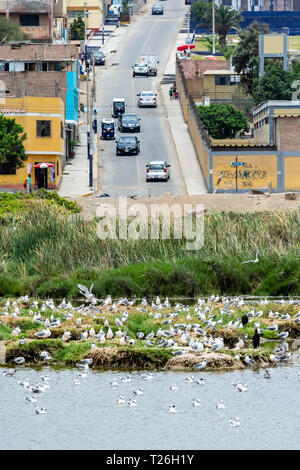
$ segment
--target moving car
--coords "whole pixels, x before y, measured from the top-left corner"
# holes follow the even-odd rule
[[[126,132],[131,131],[136,132],[140,132],[140,118],[139,118],[134,114],[122,114],[119,116],[118,123],[118,129],[122,132]]]
[[[116,150],[116,155],[130,155],[134,154],[138,155],[140,151],[140,142],[137,138],[136,136],[120,136],[119,140],[115,143],[117,143]]]
[[[164,11],[163,6],[159,5],[153,5],[152,8],[152,15],[163,15]]]
[[[94,54],[94,64],[97,65],[105,65],[105,56],[103,52],[101,51],[95,51]]]
[[[146,180],[147,182],[151,180],[160,180],[167,181],[170,177],[170,164],[168,164],[164,161],[151,161],[150,163],[146,165]]]
[[[133,69],[133,77],[135,77],[136,75],[147,76],[148,78],[149,74],[148,67],[147,63],[137,63],[132,67]]]
[[[101,139],[106,139],[111,140],[115,138],[115,121],[112,119],[102,119],[101,124]]]
[[[142,64],[147,65],[148,69],[148,76],[153,75],[151,76],[156,76],[157,74],[157,64],[159,63],[158,56],[155,54],[153,54],[149,53],[151,54],[146,54],[140,55],[137,61],[138,64]]]
[[[153,107],[157,107],[157,100],[156,98],[157,94],[156,94],[152,91],[143,91],[141,92],[140,93],[136,95],[139,96],[138,103],[138,107],[145,107],[149,106]]]
[[[125,108],[126,106],[124,98],[115,98],[113,99],[112,108],[112,116],[115,117],[119,117],[120,114],[124,114],[125,112]]]

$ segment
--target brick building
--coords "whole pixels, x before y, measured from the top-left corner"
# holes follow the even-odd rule
[[[53,37],[53,0],[0,0],[0,17],[4,17],[8,20],[21,26],[21,29],[30,36],[30,41],[51,42]]]
[[[79,91],[78,82],[78,50],[77,46],[69,44],[43,44],[18,43],[0,46],[0,79],[5,90],[5,96],[8,98],[21,98],[25,96],[38,97],[50,97],[61,98],[64,104],[66,139],[65,160],[68,160],[70,155],[70,140],[76,140],[78,123],[78,95]]]

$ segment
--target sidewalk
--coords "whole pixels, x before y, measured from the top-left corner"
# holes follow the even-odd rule
[[[169,94],[170,84],[161,84],[160,87],[162,98],[165,106],[168,122],[178,156],[186,186],[188,195],[195,195],[208,193],[204,180],[202,172],[195,149],[188,130],[187,125],[184,120],[179,99],[178,100],[170,99]],[[175,76],[176,68],[176,54],[178,46],[185,43],[185,38],[187,37],[187,33],[179,33],[172,49],[168,63],[165,70],[164,75]]]

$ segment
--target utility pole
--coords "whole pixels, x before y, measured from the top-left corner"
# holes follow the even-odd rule
[[[212,0],[212,21],[213,37],[213,55],[215,55],[215,5],[214,0]]]
[[[188,57],[190,57],[190,26],[191,10],[191,4],[189,4],[188,7]]]
[[[87,3],[85,0],[84,5],[84,24],[85,28],[84,35],[84,51],[86,54],[86,50],[87,34]]]

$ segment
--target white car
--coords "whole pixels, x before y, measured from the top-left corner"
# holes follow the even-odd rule
[[[151,161],[150,163],[146,165],[146,180],[147,182],[151,180],[160,180],[167,181],[170,177],[170,164],[166,164],[168,163],[164,161]]]
[[[137,75],[147,76],[148,78],[149,74],[148,65],[145,63],[137,63],[132,67],[133,69],[133,77],[135,77]]]
[[[136,95],[139,97],[138,102],[138,107],[146,107],[148,106],[153,107],[157,107],[157,100],[156,98],[157,94],[152,91],[143,91]]]

